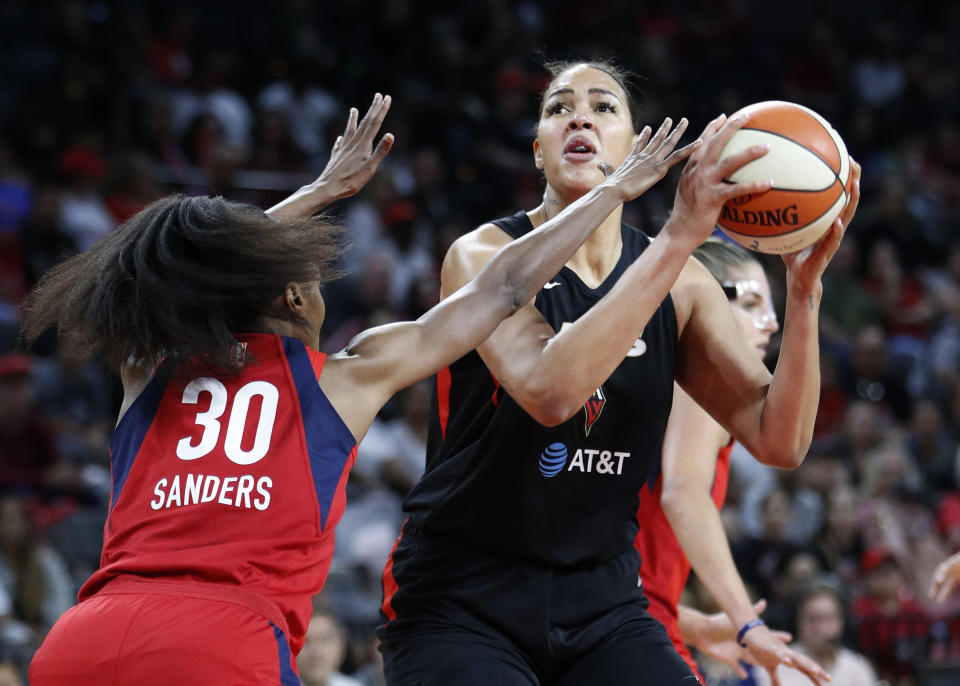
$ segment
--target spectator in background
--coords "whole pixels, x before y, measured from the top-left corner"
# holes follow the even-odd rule
[[[951,489],[954,485],[954,465],[957,447],[957,443],[949,434],[944,424],[944,416],[939,404],[930,398],[921,398],[913,405],[907,440],[910,455],[922,474],[925,492],[930,495]]]
[[[317,76],[317,65],[307,58],[298,58],[291,63],[288,77],[276,80],[266,86],[258,97],[258,104],[261,110],[278,112],[283,119],[290,136],[298,151],[306,160],[310,171],[323,169],[330,146],[327,136],[328,129],[334,121],[338,120],[341,106],[331,93],[322,87]]]
[[[78,145],[66,150],[61,156],[59,162],[59,170],[66,182],[61,198],[59,225],[62,230],[71,237],[78,251],[83,251],[91,247],[95,242],[108,233],[117,225],[105,202],[100,187],[108,172],[106,162],[90,147]]]
[[[0,358],[0,490],[14,490],[34,494],[45,492],[69,479],[64,470],[56,444],[56,438],[48,424],[43,420],[35,405],[34,387],[31,377],[32,361],[26,354],[10,353]]]
[[[793,649],[814,659],[830,674],[833,683],[837,686],[875,686],[876,677],[873,667],[863,655],[852,651],[842,645],[845,621],[844,602],[840,593],[833,584],[822,581],[815,581],[802,590],[796,603],[796,619],[795,634],[797,641],[792,645]],[[781,665],[777,668],[776,676],[781,686],[807,686],[810,682],[806,675],[795,669]],[[765,670],[753,670],[757,686],[768,686],[772,681]]]
[[[26,502],[18,495],[0,496],[0,584],[12,601],[15,616],[30,628],[38,645],[54,622],[75,603],[77,589],[68,572],[65,561],[55,550],[39,542],[31,521]]]
[[[824,528],[816,539],[831,571],[841,579],[846,587],[851,587],[859,577],[859,564],[864,551],[863,525],[859,492],[852,485],[844,484],[833,489],[827,499]]]
[[[857,271],[860,251],[858,240],[855,235],[848,235],[842,243],[822,279],[824,287],[836,295],[825,300],[822,307],[821,325],[824,340],[835,346],[849,347],[856,332],[864,326],[878,321],[875,301],[861,285]]]
[[[23,226],[21,246],[23,267],[29,284],[31,288],[45,272],[76,251],[77,245],[75,238],[62,227],[60,220],[62,213],[62,191],[57,185],[47,182],[37,184],[34,196],[32,209]]]
[[[37,360],[33,363],[37,409],[53,429],[57,438],[58,450],[73,467],[84,473],[86,482],[100,485],[102,496],[108,497],[110,489],[110,477],[107,445],[115,420],[115,412],[121,398],[112,398],[112,392],[118,394],[118,387],[112,387],[110,378],[102,366],[87,357],[87,352],[83,346],[66,338],[60,338],[57,342],[55,357]]]
[[[140,151],[129,151],[117,156],[111,167],[112,173],[106,198],[106,203],[112,217],[118,224],[124,222],[155,200],[159,199],[164,194],[153,179],[153,166],[149,157]]]
[[[761,503],[761,519],[763,528],[759,536],[751,536],[734,545],[732,550],[737,569],[741,571],[744,581],[760,597],[772,599],[777,574],[786,560],[798,551],[798,547],[788,539],[789,524],[793,517],[793,505],[789,494],[778,485],[764,497]]]
[[[308,627],[304,645],[297,658],[300,680],[303,686],[362,686],[361,682],[338,672],[346,656],[347,644],[347,635],[344,627],[332,611],[321,608],[315,610]]]
[[[0,664],[0,686],[24,686],[24,681],[19,670],[11,662],[3,661]]]
[[[890,357],[887,336],[879,325],[866,325],[855,334],[847,368],[844,371],[844,390],[849,400],[862,399],[876,405],[884,415],[894,418],[899,422],[907,421],[909,414],[910,400],[906,390],[905,382],[907,371],[896,366],[899,361]]]
[[[852,610],[857,626],[858,643],[861,649],[877,666],[882,678],[896,680],[905,679],[910,675],[912,661],[920,657],[925,649],[928,630],[928,620],[924,609],[915,599],[910,589],[901,563],[891,551],[875,546],[865,552],[861,561],[861,571],[865,578],[865,591],[853,601]]]
[[[368,481],[381,484],[394,491],[398,497],[403,497],[423,474],[426,443],[430,414],[430,406],[433,387],[432,380],[423,380],[399,393],[400,417],[387,421],[376,419],[358,448],[358,460],[354,472]]]

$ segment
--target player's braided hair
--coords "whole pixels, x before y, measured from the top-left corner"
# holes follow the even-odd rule
[[[231,202],[224,199],[175,195],[152,203],[85,252],[72,257],[48,272],[25,301],[22,334],[29,343],[55,323],[61,336],[75,338],[114,365],[130,360],[152,364],[162,359],[196,356],[217,367],[233,367],[234,332],[254,331],[264,314],[296,321],[298,316],[275,303],[288,284],[330,279],[334,274],[329,269],[339,253],[338,228],[321,216],[281,224],[253,206]]]

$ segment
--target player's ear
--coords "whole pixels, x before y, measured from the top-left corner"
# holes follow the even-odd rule
[[[286,285],[283,297],[283,301],[285,306],[292,311],[297,312],[303,308],[304,304],[304,297],[299,284],[291,283]]]
[[[533,149],[535,165],[538,170],[543,170],[543,158],[542,149],[540,144],[538,138],[535,138],[533,142]]]

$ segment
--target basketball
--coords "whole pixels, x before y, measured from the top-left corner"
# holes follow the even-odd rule
[[[770,179],[774,185],[767,193],[739,197],[728,201],[722,209],[718,224],[729,237],[746,248],[763,253],[781,254],[796,252],[814,243],[825,234],[845,206],[849,197],[851,178],[849,157],[843,140],[827,121],[811,109],[790,102],[766,101],[748,106],[739,111],[749,114],[746,124],[732,136],[721,154],[722,159],[755,145],[767,143],[769,147],[767,154],[739,169],[726,181],[739,183]]]

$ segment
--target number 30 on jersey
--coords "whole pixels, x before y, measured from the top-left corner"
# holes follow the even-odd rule
[[[278,406],[279,392],[273,384],[258,379],[246,384],[237,390],[226,425],[223,449],[228,459],[238,465],[250,465],[262,459],[268,453]],[[196,445],[189,436],[179,439],[176,451],[177,457],[187,461],[199,459],[209,454],[218,444],[222,427],[221,419],[227,407],[229,396],[227,389],[221,381],[212,377],[201,377],[193,380],[183,389],[182,403],[196,406],[203,391],[211,395],[210,408],[196,414],[195,423],[204,429]],[[258,395],[262,400],[252,447],[245,451],[241,445],[248,419],[251,400]]]

